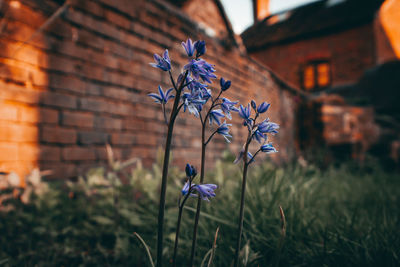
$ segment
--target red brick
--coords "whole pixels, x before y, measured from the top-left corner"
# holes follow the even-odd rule
[[[36,123],[48,123],[53,124],[58,122],[58,111],[53,109],[34,106],[24,106],[20,108],[19,121],[23,122]]]
[[[74,96],[63,94],[51,92],[45,92],[40,94],[40,103],[45,105],[58,107],[65,108],[70,108],[74,109],[77,108],[77,98]]]
[[[135,143],[135,136],[134,134],[126,133],[116,133],[111,135],[111,143],[114,145],[131,145]]]
[[[102,116],[103,117],[95,117],[94,122],[94,127],[97,129],[104,129],[117,130],[121,130],[122,128],[122,119],[115,118]]]
[[[18,145],[15,143],[4,142],[0,142],[0,152],[1,150],[0,157],[0,164],[1,166],[1,161],[15,161],[19,159],[18,156]]]
[[[36,142],[38,139],[38,131],[37,127],[13,123],[7,123],[0,121],[0,141],[21,142]]]
[[[19,159],[23,159],[27,160],[28,159],[34,161],[40,160],[53,161],[60,161],[60,154],[61,149],[59,147],[53,146],[41,145],[40,147],[36,144],[20,144],[19,147],[18,151],[19,155]]]
[[[18,108],[14,105],[12,105],[4,103],[0,100],[0,120],[7,120],[16,121],[18,118]]]
[[[77,112],[63,111],[61,115],[61,121],[62,125],[67,126],[84,127],[88,128],[92,128],[94,124],[94,115],[90,113]]]
[[[110,110],[110,103],[106,101],[101,99],[86,98],[82,98],[78,101],[80,101],[80,108],[81,110],[85,110],[101,112],[106,112]]]
[[[78,140],[80,144],[90,145],[93,144],[106,144],[108,141],[108,136],[110,136],[106,133],[98,132],[79,132],[78,135]]]
[[[53,88],[62,89],[64,89],[78,93],[83,94],[85,93],[86,83],[80,79],[74,76],[70,75],[69,76],[65,75],[52,74],[49,78],[49,86]]]
[[[57,127],[43,126],[42,128],[41,126],[41,131],[40,140],[43,142],[49,143],[70,144],[75,144],[77,140],[77,135],[75,130]]]
[[[93,148],[73,147],[69,147],[67,148],[63,148],[62,151],[62,159],[68,161],[93,160],[97,159],[96,158],[95,152]]]
[[[61,159],[61,148],[56,146],[51,146],[41,145],[39,151],[39,155],[38,160],[55,161],[60,161]]]

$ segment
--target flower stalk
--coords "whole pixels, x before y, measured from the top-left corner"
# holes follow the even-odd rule
[[[182,79],[181,84],[178,89],[175,84],[173,83],[176,94],[168,125],[167,137],[166,140],[164,158],[162,176],[160,195],[159,209],[158,218],[158,227],[157,250],[157,267],[161,267],[162,265],[163,238],[163,227],[164,219],[165,203],[167,183],[168,171],[170,155],[172,136],[174,127],[174,123],[177,116],[177,114],[180,98],[182,91],[184,83],[184,79]],[[186,79],[186,77],[188,74],[187,70],[184,75]],[[173,80],[172,75],[171,78]]]
[[[248,129],[248,135],[243,148],[234,162],[236,163],[243,159],[243,170],[240,205],[236,246],[234,258],[234,267],[238,267],[239,263],[239,258],[243,228],[244,216],[245,198],[247,178],[248,168],[260,151],[267,153],[272,153],[277,152],[271,143],[266,143],[268,137],[267,134],[273,134],[277,133],[278,125],[266,119],[260,123],[256,123],[259,116],[268,110],[270,104],[264,102],[257,107],[256,103],[252,99],[251,104],[249,104],[245,107],[241,105],[239,109],[239,116],[244,119],[243,124]],[[261,144],[260,148],[254,153],[254,157],[249,151],[249,146],[253,139],[254,139]],[[255,116],[251,118],[251,109],[255,110]]]
[[[211,112],[216,106],[221,105],[218,101],[222,93],[229,88],[230,84],[229,80],[229,85],[225,89],[221,81],[221,89],[217,97],[213,99],[210,107],[208,110],[204,119],[200,115],[200,119],[202,128],[201,145],[202,143],[201,156],[201,164],[200,179],[200,183],[204,183],[205,169],[205,154],[207,145],[211,140],[213,136],[217,133],[216,129],[207,140],[205,134],[207,124],[207,120]],[[196,248],[197,238],[198,227],[201,210],[201,199],[199,196],[197,203],[196,212],[193,230],[192,244],[191,251],[190,262],[190,266],[194,266],[194,261]],[[221,80],[225,82],[222,77]],[[235,111],[234,109],[231,110]]]

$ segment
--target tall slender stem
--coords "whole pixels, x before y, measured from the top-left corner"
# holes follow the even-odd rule
[[[208,117],[213,108],[219,104],[216,104],[223,91],[221,89],[218,95],[215,99],[212,99],[212,103],[203,120],[201,116],[202,132],[202,143],[201,160],[201,164],[200,183],[201,185],[204,181],[205,171],[205,153],[206,147],[210,139],[206,142],[205,139],[205,131],[207,120]],[[196,246],[197,238],[197,234],[199,219],[201,211],[201,199],[199,195],[198,199],[195,218],[194,226],[193,231],[192,244],[190,260],[190,267],[194,266],[194,261]]]
[[[196,212],[194,225],[193,232],[192,244],[190,260],[190,265],[188,266],[194,266],[194,261],[195,253],[197,238],[197,232],[200,214],[201,206],[201,198],[199,195],[198,199]],[[207,115],[204,120],[203,122],[202,120],[202,141],[201,162],[200,183],[201,185],[204,181],[205,169],[205,152],[206,148],[205,137],[205,130]]]
[[[174,249],[173,258],[173,267],[177,266],[176,265],[176,259],[178,248],[179,237],[181,221],[183,209],[184,205],[186,201],[190,195],[192,190],[192,186],[190,182],[188,192],[181,203],[179,203],[179,211],[177,225],[176,232]]]
[[[174,250],[173,257],[173,267],[177,266],[176,265],[176,260],[177,252],[179,237],[180,228],[181,220],[182,215],[183,207],[179,207],[179,211],[177,224],[175,240]]]
[[[188,72],[186,72],[184,77],[179,88],[178,89],[173,81],[172,75],[171,78],[172,82],[177,92],[175,97],[173,106],[168,126],[167,138],[166,139],[164,158],[163,166],[161,187],[158,218],[158,228],[157,251],[157,267],[161,267],[162,265],[163,236],[163,228],[164,218],[165,202],[168,172],[170,153],[171,146],[172,136],[174,125],[175,120],[177,116],[175,114],[178,108],[180,97],[183,87],[183,83],[187,76]]]
[[[236,248],[235,253],[234,263],[234,267],[237,267],[239,263],[239,256],[241,241],[243,225],[244,214],[245,194],[246,187],[247,173],[248,166],[249,164],[247,158],[248,149],[251,139],[251,132],[249,132],[249,134],[245,147],[243,157],[243,167],[244,165],[243,172],[242,187],[241,194],[240,211],[239,216],[238,231]]]

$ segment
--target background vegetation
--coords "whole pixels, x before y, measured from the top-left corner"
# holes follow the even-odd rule
[[[400,181],[398,173],[385,172],[370,158],[362,167],[351,163],[322,169],[315,165],[294,163],[278,168],[267,162],[250,168],[246,201],[242,262],[248,266],[399,266],[400,240]],[[25,204],[19,199],[13,198],[3,201],[0,217],[0,266],[148,266],[149,262],[143,246],[132,233],[138,232],[155,253],[158,198],[158,190],[161,174],[160,161],[150,170],[143,169],[140,163],[134,160],[123,163],[110,160],[110,167],[93,169],[75,183],[48,183],[51,190],[40,190],[40,194],[32,194],[29,203]],[[206,181],[218,183],[217,197],[204,205],[199,230],[197,260],[198,267],[213,244],[215,232],[218,226],[219,230],[214,266],[229,266],[233,258],[240,193],[241,166],[232,165],[233,157],[227,154],[206,177]],[[171,259],[178,207],[177,203],[185,174],[177,169],[171,169],[167,199],[165,260]],[[179,261],[184,267],[190,251],[195,199],[189,199],[183,217],[179,253]],[[286,238],[282,238],[279,205],[284,209],[287,223]],[[127,165],[134,166],[131,172],[126,170]],[[3,190],[2,195],[9,194],[13,191]],[[36,185],[31,192],[38,192]]]

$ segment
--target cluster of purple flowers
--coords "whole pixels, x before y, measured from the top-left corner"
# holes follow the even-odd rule
[[[205,41],[199,41],[193,42],[189,38],[186,42],[182,42],[182,45],[185,50],[190,62],[184,66],[184,71],[188,71],[184,82],[185,86],[180,100],[182,104],[184,112],[187,110],[196,117],[199,117],[204,106],[211,99],[213,103],[211,108],[207,116],[211,126],[214,122],[218,127],[216,132],[224,137],[228,143],[230,142],[229,138],[233,137],[229,133],[229,127],[232,125],[225,122],[221,123],[223,118],[232,119],[231,112],[240,112],[236,106],[239,101],[231,101],[228,99],[219,97],[223,92],[229,89],[231,85],[231,81],[220,78],[220,94],[216,99],[212,99],[212,93],[207,84],[212,84],[212,79],[216,79],[215,70],[214,66],[203,59],[198,58],[206,53]],[[155,63],[151,63],[151,65],[164,71],[171,71],[171,63],[167,49],[162,57],[156,54],[154,56]],[[165,93],[159,85],[158,94],[152,93],[148,95],[154,99],[156,103],[162,104],[164,106],[167,102],[175,97],[172,93],[174,89],[170,88]],[[184,74],[178,76],[178,84],[182,82]],[[219,105],[221,109],[214,109]]]
[[[246,106],[240,105],[239,110],[239,115],[243,120],[243,125],[248,128],[250,138],[246,141],[249,143],[254,139],[261,144],[260,148],[257,150],[256,154],[260,151],[266,153],[273,153],[278,152],[271,143],[266,143],[268,139],[268,134],[274,134],[278,133],[279,125],[275,123],[270,121],[269,118],[264,119],[261,123],[256,123],[259,116],[263,113],[267,112],[271,104],[265,102],[261,103],[258,107],[253,99],[251,103]],[[243,158],[245,149],[243,148],[235,160],[235,163],[237,163]],[[248,163],[254,162],[254,156],[247,150],[247,155]],[[254,110],[255,116],[251,118],[252,109]]]
[[[218,185],[212,184],[203,183],[204,175],[205,156],[206,147],[215,134],[222,135],[229,144],[233,135],[229,133],[231,125],[226,121],[232,119],[232,114],[237,112],[243,120],[243,124],[248,130],[248,137],[243,148],[239,153],[234,163],[244,159],[244,174],[243,178],[244,184],[248,165],[253,161],[259,152],[269,153],[278,152],[271,143],[267,143],[269,134],[276,134],[279,128],[277,124],[272,122],[267,118],[258,123],[257,120],[261,114],[266,113],[270,107],[269,103],[264,102],[257,106],[253,100],[246,106],[241,105],[237,108],[238,102],[220,96],[231,87],[231,81],[220,78],[219,83],[220,88],[218,95],[213,97],[212,91],[209,87],[213,80],[217,78],[215,66],[209,63],[201,57],[206,53],[205,41],[200,40],[195,42],[189,39],[181,44],[188,58],[187,64],[183,67],[183,71],[175,82],[171,72],[171,62],[168,51],[165,50],[162,56],[155,54],[152,66],[169,73],[173,87],[164,91],[159,85],[157,93],[148,94],[154,101],[162,106],[165,121],[168,127],[168,133],[166,141],[158,222],[157,265],[161,266],[162,259],[163,221],[165,203],[166,181],[168,173],[168,161],[174,122],[176,117],[181,109],[185,112],[192,114],[201,121],[202,131],[202,146],[200,183],[192,183],[198,172],[192,165],[186,164],[186,172],[187,180],[181,191],[183,200],[179,202],[179,211],[174,252],[173,264],[175,267],[178,244],[180,223],[184,204],[189,197],[198,197],[198,203],[194,226],[191,260],[191,267],[193,263],[197,229],[201,200],[208,200],[216,196],[215,191]],[[251,140],[255,140],[261,145],[253,156],[248,150]],[[174,99],[174,104],[168,121],[165,107],[168,102]],[[206,139],[206,127],[214,127],[212,134]],[[241,226],[239,230],[238,247],[240,247]],[[244,204],[244,194],[242,194],[241,211]],[[243,211],[239,218],[243,226]],[[252,117],[252,109],[255,115]]]
[[[194,197],[198,197],[199,194],[201,198],[202,199],[208,201],[210,200],[208,199],[216,196],[214,191],[218,186],[214,184],[199,184],[197,185],[193,183],[193,179],[194,179],[197,173],[197,172],[194,166],[187,164],[186,167],[186,171],[187,181],[184,185],[181,191],[182,195],[185,196],[189,194],[189,196]],[[195,193],[197,191],[198,195]]]

